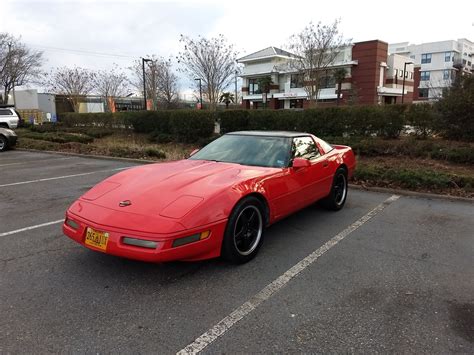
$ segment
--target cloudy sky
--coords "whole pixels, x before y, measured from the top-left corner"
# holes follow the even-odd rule
[[[290,35],[299,31],[310,21],[328,23],[337,18],[341,19],[340,29],[345,37],[358,41],[378,39],[391,43],[407,41],[417,43],[462,38],[474,39],[474,17],[468,0],[457,2],[456,7],[450,8],[421,1],[406,0],[384,1],[341,0],[337,1],[264,0],[214,1],[140,1],[136,0],[122,1],[40,1],[18,1],[2,0],[2,19],[0,23],[0,32],[7,32],[20,37],[28,45],[43,52],[46,60],[45,69],[63,65],[72,66],[76,65],[94,69],[106,69],[114,63],[124,67],[130,66],[134,58],[154,54],[165,57],[176,56],[182,46],[178,40],[181,33],[195,38],[199,35],[209,37],[219,34],[224,34],[242,55],[253,52],[271,45],[284,47]],[[181,80],[182,89],[186,90],[187,80]]]

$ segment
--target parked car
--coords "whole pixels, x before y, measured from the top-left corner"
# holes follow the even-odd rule
[[[0,107],[0,127],[8,128],[11,129],[15,129],[21,125],[21,117],[19,114],[14,108],[10,107]]]
[[[2,152],[14,146],[15,146],[17,140],[17,136],[15,132],[13,130],[0,127],[0,152]]]
[[[317,201],[321,201],[324,206],[335,211],[342,209],[347,197],[348,180],[353,174],[356,163],[351,147],[330,144],[308,133],[283,132],[247,131],[225,134],[184,160],[140,166],[126,170],[103,181],[84,194],[67,210],[63,230],[66,235],[87,248],[118,256],[152,262],[159,262],[175,260],[195,261],[222,256],[233,263],[243,263],[252,259],[257,253],[262,244],[265,227]]]

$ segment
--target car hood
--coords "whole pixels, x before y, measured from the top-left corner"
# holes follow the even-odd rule
[[[258,177],[273,173],[279,170],[275,168],[253,167],[236,164],[197,160],[183,160],[174,162],[151,164],[129,169],[119,173],[105,180],[94,187],[82,196],[80,200],[110,209],[122,212],[127,212],[144,216],[158,216],[175,219],[180,219],[192,210],[204,204],[207,199],[225,189],[235,187],[240,183]]]

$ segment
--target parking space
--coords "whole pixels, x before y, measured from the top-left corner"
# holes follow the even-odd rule
[[[474,209],[471,203],[403,197],[390,200],[392,195],[351,190],[345,208],[337,214],[312,206],[274,225],[267,230],[265,244],[256,259],[242,266],[230,265],[218,259],[195,263],[147,264],[113,257],[85,249],[62,235],[60,222],[44,226],[40,225],[61,220],[67,207],[79,196],[96,183],[122,169],[137,165],[133,163],[16,151],[0,154],[0,352],[116,352],[175,353],[183,349],[199,349],[209,353],[303,352],[474,352]],[[321,251],[294,276],[272,288],[263,301],[255,296],[315,251]],[[227,323],[216,338],[216,327],[223,318]],[[254,308],[242,308],[250,300]]]

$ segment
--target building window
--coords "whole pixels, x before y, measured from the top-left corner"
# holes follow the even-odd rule
[[[423,81],[429,81],[430,79],[430,72],[428,71],[421,71],[420,74],[420,80]]]
[[[290,108],[295,108],[299,109],[303,108],[303,100],[299,99],[291,99],[290,102]]]
[[[420,88],[419,91],[419,97],[422,98],[428,98],[429,96],[429,89],[427,88]]]
[[[450,78],[450,70],[444,70],[443,73],[443,79],[445,80],[449,80]]]
[[[410,55],[411,60],[412,59],[415,59],[416,57],[416,55]]]
[[[334,88],[336,84],[336,83],[335,79],[333,75],[325,75],[320,78],[320,89],[330,88]]]
[[[445,52],[445,62],[450,62],[451,60],[451,52]]]
[[[399,77],[402,78],[403,76],[403,70],[398,70]]]
[[[422,53],[421,60],[421,64],[424,64],[431,63],[432,55],[431,53],[424,53],[423,55]]]
[[[260,94],[261,92],[259,88],[258,82],[257,79],[249,79],[249,94],[251,95],[256,94]]]
[[[290,88],[300,88],[304,87],[303,78],[303,74],[291,74],[290,83]]]

